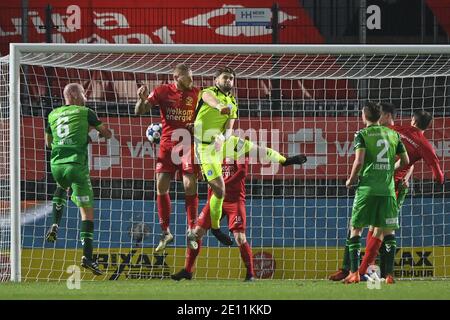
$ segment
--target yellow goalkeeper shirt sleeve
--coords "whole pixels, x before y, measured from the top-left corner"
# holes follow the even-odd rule
[[[196,109],[196,115],[194,125],[194,138],[199,142],[208,143],[212,142],[215,135],[225,132],[225,125],[229,119],[238,119],[238,106],[235,97],[230,93],[227,94],[222,92],[218,87],[214,86],[206,88],[201,91],[198,103]],[[205,102],[201,98],[204,92],[208,92],[215,96],[222,104],[231,108],[230,114],[221,114],[220,111],[210,106]]]

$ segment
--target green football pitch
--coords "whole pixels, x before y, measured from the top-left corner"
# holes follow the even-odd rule
[[[393,285],[382,284],[380,289],[368,289],[365,282],[349,285],[322,280],[314,281],[284,280],[262,280],[251,283],[246,283],[236,280],[197,280],[176,282],[171,280],[129,280],[127,281],[111,281],[81,282],[80,289],[68,289],[65,282],[38,282],[0,283],[0,299],[46,299],[109,299],[119,299],[182,300],[237,300],[241,299],[254,300],[277,300],[342,299],[360,300],[387,299],[405,300],[410,299],[429,299],[436,300],[441,299],[450,300],[450,280],[422,281],[398,281]]]

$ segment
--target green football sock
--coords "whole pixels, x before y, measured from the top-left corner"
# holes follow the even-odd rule
[[[350,256],[349,247],[350,243],[349,238],[347,238],[345,247],[344,251],[344,255],[343,260],[342,269],[347,271],[350,270]]]
[[[55,191],[52,202],[53,202],[52,217],[53,224],[55,224],[59,225],[66,205],[67,200],[67,194],[66,190],[58,186]]]
[[[384,237],[385,251],[385,275],[393,275],[394,267],[394,260],[396,252],[396,244],[395,235],[388,235]]]
[[[94,226],[94,222],[89,220],[86,220],[81,222],[81,226],[80,237],[83,247],[83,255],[87,258],[91,260],[92,260],[93,248],[93,238]]]
[[[349,239],[349,251],[351,272],[355,272],[358,270],[359,266],[360,255],[361,243],[360,241],[361,237],[359,236],[355,236]]]
[[[219,198],[214,194],[213,194],[210,199],[210,207],[211,223],[211,227],[214,229],[219,229],[220,227],[220,221],[222,214],[222,207],[224,200],[224,198]]]
[[[270,161],[274,163],[278,163],[283,164],[286,160],[286,158],[276,151],[270,148],[266,148],[266,158],[270,160]]]
[[[385,272],[386,264],[386,249],[384,239],[379,250],[379,261],[381,277],[383,277],[384,278],[386,274]]]

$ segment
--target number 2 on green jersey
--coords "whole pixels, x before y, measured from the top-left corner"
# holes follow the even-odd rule
[[[390,160],[386,157],[385,156],[388,151],[389,147],[389,143],[388,141],[384,139],[380,139],[379,141],[378,139],[376,146],[379,147],[384,146],[382,150],[377,154],[377,162],[382,163],[388,163],[389,161]]]

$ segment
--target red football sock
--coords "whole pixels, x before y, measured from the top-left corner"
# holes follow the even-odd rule
[[[367,234],[366,241],[366,251],[364,252],[367,252],[367,249],[372,237],[373,237],[373,230],[371,230],[369,229]],[[375,260],[376,256],[373,260],[368,262],[368,265],[372,265],[375,264]]]
[[[369,229],[367,234],[366,241],[366,247],[367,247],[369,243],[371,238],[372,238],[373,234],[373,230],[371,230]]]
[[[196,194],[194,195],[186,195],[185,198],[185,205],[187,216],[187,223],[189,227],[189,228],[194,229],[197,218],[198,206],[198,195]]]
[[[185,270],[188,272],[192,272],[195,261],[199,253],[201,248],[202,240],[198,240],[197,242],[198,244],[198,248],[195,250],[193,250],[189,248],[188,247],[186,251]]]
[[[253,260],[253,256],[251,248],[248,242],[246,242],[240,246],[239,245],[240,254],[241,252],[241,257],[247,269],[247,275],[255,276],[254,275]]]
[[[170,223],[170,219],[171,207],[170,196],[168,193],[164,195],[157,195],[157,207],[158,211],[159,221],[162,231],[166,231],[169,227]]]
[[[366,251],[360,266],[359,268],[359,272],[361,275],[366,273],[370,262],[374,261],[377,255],[378,255],[378,251],[382,243],[383,242],[379,239],[374,237],[372,237],[369,242],[366,248]]]

